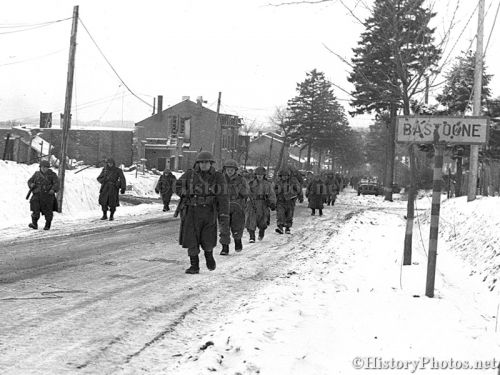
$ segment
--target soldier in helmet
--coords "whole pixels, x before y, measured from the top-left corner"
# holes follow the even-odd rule
[[[176,178],[167,167],[163,172],[159,179],[155,188],[155,192],[161,195],[163,203],[163,211],[165,212],[170,210],[169,206],[174,187],[175,187]]]
[[[264,237],[265,231],[270,223],[270,210],[274,211],[276,208],[276,196],[271,183],[266,178],[266,169],[263,167],[259,167],[255,169],[255,179],[249,182],[250,188],[250,193],[246,211],[247,214],[246,227],[249,233],[251,243],[255,242],[255,231],[257,227],[259,229],[258,238],[261,241]]]
[[[284,233],[290,234],[290,228],[292,227],[295,204],[297,199],[301,204],[303,200],[302,186],[295,177],[292,177],[289,169],[285,167],[278,172],[278,178],[276,181],[274,188],[277,200],[276,211],[277,209],[277,225],[276,232],[280,234]]]
[[[229,199],[223,174],[215,170],[214,166],[215,162],[211,153],[207,151],[202,151],[197,156],[193,169],[187,171],[177,180],[175,188],[176,193],[181,199],[183,207],[181,211],[181,221],[179,241],[183,248],[187,248],[191,266],[185,272],[191,274],[199,274],[199,258],[200,246],[204,251],[206,265],[209,270],[215,270],[216,264],[213,254],[213,250],[217,243],[217,218],[220,224],[220,241],[222,245],[228,245],[230,241],[229,226]]]
[[[237,174],[238,165],[236,161],[232,159],[227,159],[223,165],[223,172],[228,191],[230,208],[230,216],[229,223],[235,245],[235,251],[239,253],[243,248],[241,240],[245,224],[245,208],[246,202],[249,192],[249,187],[245,178]],[[228,255],[229,251],[229,245],[224,243],[220,255]]]
[[[44,230],[48,230],[51,228],[51,224],[53,217],[53,212],[58,210],[55,194],[59,189],[59,180],[57,174],[50,169],[50,162],[46,160],[42,160],[40,163],[40,170],[34,173],[34,174],[28,181],[28,185],[32,196],[30,202],[31,215],[32,221],[28,226],[33,229],[38,229],[38,221],[41,214],[45,216],[45,223]]]
[[[110,214],[109,219],[110,221],[114,220],[114,214],[118,205],[119,207],[119,192],[124,195],[126,188],[126,180],[122,170],[115,166],[115,160],[109,157],[106,161],[106,165],[102,170],[100,174],[97,178],[97,180],[101,185],[98,201],[102,208],[103,215],[100,220],[107,220],[107,212],[109,208]]]
[[[313,176],[307,186],[306,192],[306,196],[308,199],[308,206],[311,210],[311,215],[314,216],[317,208],[319,212],[319,216],[323,216],[323,205],[325,200],[327,196],[327,187],[321,175],[319,174]]]

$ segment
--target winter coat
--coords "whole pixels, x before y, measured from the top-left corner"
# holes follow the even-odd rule
[[[212,167],[206,172],[201,171],[197,165],[195,168],[186,172],[176,181],[175,188],[175,192],[181,199],[181,203],[184,207],[181,212],[181,223],[179,237],[179,244],[186,248],[197,248],[200,246],[205,250],[211,250],[217,245],[217,220],[220,224],[220,242],[223,244],[229,244],[230,240],[229,235],[229,197],[227,193],[227,187],[223,175]]]
[[[126,188],[126,180],[122,170],[114,165],[110,167],[104,167],[100,174],[97,178],[97,180],[101,185],[99,197],[99,205],[108,207],[113,211],[119,204],[119,191],[124,195]]]
[[[264,179],[261,181],[254,179],[249,184],[250,193],[246,211],[246,229],[253,231],[257,228],[262,229],[266,229],[270,222],[270,207],[276,208],[276,197],[272,183]]]
[[[40,212],[46,216],[47,214],[51,215],[53,211],[58,211],[57,201],[55,194],[59,189],[59,180],[57,174],[50,169],[49,169],[44,173],[38,170],[28,181],[28,186],[32,192],[32,196],[30,200],[30,210],[34,212]]]
[[[166,198],[166,197],[170,198],[175,188],[175,184],[177,180],[175,176],[170,172],[170,173],[166,174],[162,174],[159,179],[155,188],[155,192],[161,194],[162,198]]]
[[[226,174],[224,174],[224,178],[226,183],[230,204],[230,210],[232,211],[236,210],[244,212],[247,198],[250,192],[249,186],[247,180],[243,177],[239,175],[235,174],[230,177]]]
[[[296,199],[302,202],[303,198],[302,187],[298,180],[293,177],[289,177],[289,179],[285,180],[278,178],[274,186],[274,190],[276,195],[277,203],[278,204],[286,202],[291,202],[295,203]]]
[[[308,199],[308,208],[315,209],[323,209],[323,204],[326,199],[328,195],[327,186],[321,179],[314,179],[308,183],[306,191],[306,196]]]

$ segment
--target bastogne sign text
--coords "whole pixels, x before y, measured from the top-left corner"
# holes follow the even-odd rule
[[[396,119],[397,133],[396,142],[404,143],[461,144],[483,144],[487,142],[489,125],[488,127],[488,117],[474,117],[470,116],[464,117],[446,117],[424,116],[398,116]]]

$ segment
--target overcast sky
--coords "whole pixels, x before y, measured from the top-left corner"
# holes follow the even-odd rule
[[[65,0],[19,0],[0,2],[0,120],[38,117],[39,111],[59,113],[63,111],[66,81],[71,19],[39,28],[36,24],[72,17],[73,5],[80,5],[80,18],[107,58],[130,89],[152,106],[154,96],[164,95],[164,108],[181,101],[182,96],[203,96],[210,108],[215,109],[218,92],[222,92],[222,112],[240,115],[248,123],[265,124],[276,106],[282,106],[296,94],[296,83],[304,80],[306,72],[316,68],[324,73],[332,82],[349,91],[353,88],[347,81],[349,67],[328,51],[323,44],[349,60],[364,27],[347,11],[346,5],[362,20],[368,15],[369,0],[336,0],[316,5],[268,6],[270,2],[277,4],[276,0],[148,0],[141,1],[95,0],[69,1]],[[152,108],[134,97],[126,90],[101,55],[80,22],[78,28],[73,106],[73,118],[83,121],[98,120],[127,120],[137,122],[152,114]],[[444,56],[451,51],[452,56],[469,47],[477,27],[477,14],[466,25],[477,1],[439,0],[435,10],[439,12],[434,21],[438,41],[448,28],[456,3],[460,2],[457,19]],[[500,26],[497,25],[487,50],[488,73],[500,76],[498,61],[500,54]],[[485,44],[492,26],[499,0],[486,0]],[[349,95],[338,88],[334,91],[347,111]],[[500,77],[495,76],[491,85],[494,96],[500,96]],[[369,125],[369,116],[351,119],[352,125]]]

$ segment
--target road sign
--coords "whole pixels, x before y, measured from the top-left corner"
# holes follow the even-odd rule
[[[402,143],[414,143],[423,144],[427,143],[436,144],[483,144],[487,142],[489,133],[488,121],[488,117],[476,117],[472,116],[460,117],[424,116],[398,116],[396,120],[397,126],[397,132],[396,141]]]

